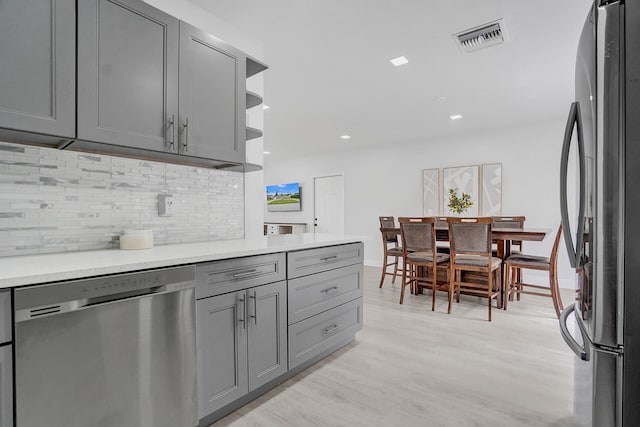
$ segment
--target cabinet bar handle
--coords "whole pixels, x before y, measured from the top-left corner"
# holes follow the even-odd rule
[[[171,149],[174,149],[175,145],[175,115],[173,114],[172,113],[167,130],[167,135],[170,127],[171,131],[171,134],[170,132],[171,137],[169,141],[169,145]]]
[[[335,286],[321,290],[321,293],[324,293],[328,294],[334,292],[338,290],[338,287],[336,286]]]
[[[327,262],[333,260],[335,260],[339,257],[335,255],[334,256],[324,257],[326,258],[321,258],[321,261]]]
[[[247,270],[237,273],[233,274],[233,278],[241,278],[257,274],[257,269],[249,269],[251,270]]]
[[[238,306],[243,308],[242,309],[242,316],[239,316],[238,321],[242,323],[243,327],[243,329],[246,329],[246,320],[245,322],[246,314],[246,302],[244,292],[238,297]]]
[[[323,330],[324,335],[325,334],[329,334],[337,330],[340,327],[336,324],[335,324],[328,328]]]
[[[184,126],[185,140],[184,145],[183,143],[184,152],[188,152],[188,148],[189,130],[188,128],[189,122],[188,116],[185,120]]]
[[[254,304],[253,311],[253,315],[249,316],[254,319],[254,325],[258,326],[256,325],[258,324],[257,317],[258,319],[257,312],[257,294],[255,290],[253,291],[253,295],[250,296],[251,299],[253,299],[253,306]]]

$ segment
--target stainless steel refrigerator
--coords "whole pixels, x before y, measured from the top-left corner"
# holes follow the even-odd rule
[[[574,366],[574,425],[599,427],[640,425],[640,0],[612,1],[596,0],[584,25],[577,53],[575,101],[571,106],[563,144],[561,164],[561,207],[565,241],[572,267],[576,269],[576,297],[574,303],[566,308],[560,319],[561,334],[576,355]],[[576,213],[572,214],[573,198],[566,195],[575,189],[567,189],[567,172],[574,166],[570,152],[576,152],[577,166]],[[566,326],[571,313],[575,314],[576,331]]]

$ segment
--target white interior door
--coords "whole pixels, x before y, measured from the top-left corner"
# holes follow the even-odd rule
[[[345,225],[344,212],[344,177],[341,175],[318,177],[314,178],[314,233],[343,234]]]

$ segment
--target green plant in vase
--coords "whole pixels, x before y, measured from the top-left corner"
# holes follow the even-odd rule
[[[462,214],[466,212],[473,204],[470,194],[462,192],[460,197],[458,195],[458,188],[449,188],[449,199],[448,206],[450,211],[458,214]]]

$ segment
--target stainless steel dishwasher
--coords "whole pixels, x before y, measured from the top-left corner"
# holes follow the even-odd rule
[[[195,317],[195,266],[153,270],[15,289],[14,295],[16,427],[54,426],[67,427],[191,427],[197,424]]]

